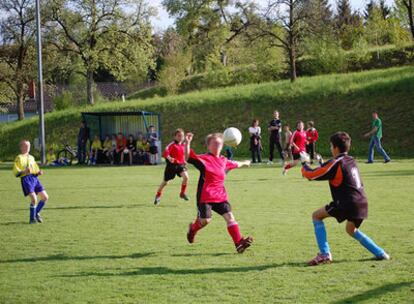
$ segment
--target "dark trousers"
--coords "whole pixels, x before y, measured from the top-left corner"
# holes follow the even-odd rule
[[[78,159],[78,163],[81,164],[85,163],[86,157],[86,143],[78,142],[78,155],[77,153]]]
[[[306,147],[306,151],[310,156],[311,160],[314,160],[315,158],[316,148],[316,144],[314,141],[313,143],[307,144]]]
[[[251,146],[250,151],[251,149],[251,154],[253,164],[254,163],[259,162],[259,164],[262,160],[261,159],[261,146],[259,145],[255,146]],[[257,162],[256,160],[257,158]]]
[[[281,160],[283,161],[283,159],[282,148],[280,144],[279,138],[270,137],[269,140],[269,161],[273,161],[274,155],[274,147],[276,146],[277,149]]]

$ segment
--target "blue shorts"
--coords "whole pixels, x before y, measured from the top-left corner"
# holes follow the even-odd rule
[[[44,189],[41,183],[37,177],[38,176],[32,175],[28,175],[21,178],[21,183],[24,196],[26,196],[33,192],[37,194],[43,191],[44,191]]]

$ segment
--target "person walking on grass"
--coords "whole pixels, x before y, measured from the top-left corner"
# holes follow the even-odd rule
[[[372,114],[372,129],[368,132],[363,135],[366,137],[370,137],[370,142],[369,146],[368,159],[367,163],[371,165],[374,161],[374,146],[384,159],[384,163],[387,163],[391,161],[391,159],[383,148],[381,143],[382,135],[382,123],[381,119],[380,119],[377,111],[373,111]]]
[[[251,126],[249,127],[248,131],[250,135],[250,149],[252,157],[252,163],[256,163],[256,162],[260,163],[262,162],[261,157],[261,151],[262,147],[261,142],[261,129],[259,125],[259,120],[255,119],[254,119]]]

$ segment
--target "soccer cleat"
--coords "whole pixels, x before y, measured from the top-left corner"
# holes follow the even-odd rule
[[[184,193],[180,193],[180,198],[186,201],[189,201],[189,197]]]
[[[195,235],[193,231],[192,230],[192,223],[190,223],[189,226],[187,234],[187,239],[190,244],[194,243]]]
[[[391,259],[390,255],[385,252],[380,256],[377,256],[376,259],[379,260],[389,260]]]
[[[237,252],[241,254],[242,253],[249,247],[251,246],[253,242],[253,238],[250,236],[246,237],[248,238],[242,238],[238,244],[236,244],[236,248]]]
[[[36,217],[36,221],[39,223],[43,223],[43,218],[39,215],[41,214],[37,214]]]
[[[156,206],[160,204],[161,198],[162,197],[156,196],[155,197],[154,201],[154,205],[156,205]]]
[[[391,159],[389,159],[387,160],[384,161],[385,164],[391,162]]]
[[[37,224],[37,222],[34,218],[34,220],[30,220],[29,223],[30,224]]]
[[[332,257],[331,253],[326,254],[318,253],[317,256],[308,262],[308,266],[314,266],[322,264],[328,264],[332,262]]]
[[[288,171],[287,169],[283,169],[282,174],[284,176],[286,176]]]

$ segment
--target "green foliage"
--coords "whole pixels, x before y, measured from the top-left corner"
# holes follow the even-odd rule
[[[59,111],[62,110],[68,109],[69,107],[73,106],[74,98],[73,94],[69,91],[64,90],[61,94],[57,96],[53,99],[54,109]]]
[[[166,63],[159,75],[159,81],[162,87],[164,87],[169,94],[174,94],[178,92],[180,85],[186,74],[186,71],[190,63],[190,58],[185,53],[179,52],[171,55],[166,58]]]
[[[237,254],[224,222],[218,215],[214,215],[211,223],[197,234],[195,243],[189,246],[185,236],[189,222],[196,218],[195,200],[198,172],[189,164],[190,179],[187,190],[191,200],[185,203],[177,198],[181,180],[176,179],[165,189],[160,206],[154,207],[152,203],[154,194],[163,174],[164,166],[112,167],[43,168],[45,173],[40,178],[50,197],[42,213],[46,223],[28,226],[29,203],[23,196],[19,179],[12,176],[9,163],[0,166],[0,189],[4,199],[0,200],[1,224],[1,240],[4,245],[0,253],[1,274],[0,279],[0,303],[52,303],[73,304],[92,303],[107,304],[116,303],[131,304],[211,303],[328,303],[335,304],[360,303],[367,304],[390,303],[396,304],[413,303],[414,244],[412,203],[414,178],[414,162],[410,160],[399,160],[385,166],[381,164],[367,165],[360,158],[359,168],[369,200],[369,219],[363,223],[362,230],[391,255],[391,261],[375,261],[367,250],[346,234],[344,224],[340,225],[333,219],[327,219],[325,223],[335,263],[316,267],[305,267],[306,262],[316,254],[317,250],[311,218],[312,212],[329,200],[329,187],[326,181],[310,182],[302,178],[298,167],[291,170],[287,176],[282,176],[280,167],[263,165],[235,170],[227,175],[226,186],[236,219],[243,235],[252,235],[256,242],[243,254]]]
[[[163,97],[167,95],[167,92],[165,88],[159,85],[153,87],[141,90],[133,94],[126,99],[132,100],[130,99],[146,99],[154,97]]]
[[[125,111],[142,109],[161,113],[162,121],[162,141],[168,142],[174,129],[181,127],[195,132],[198,138],[195,142],[195,148],[203,150],[203,136],[214,131],[221,131],[230,125],[241,128],[244,138],[248,138],[247,129],[252,118],[258,118],[264,127],[275,107],[281,111],[283,122],[293,125],[296,120],[314,120],[322,138],[317,148],[325,155],[329,155],[328,137],[334,131],[347,130],[353,138],[353,154],[360,155],[366,154],[368,144],[362,136],[363,131],[370,128],[370,113],[374,108],[380,112],[384,125],[384,145],[392,156],[413,156],[414,144],[410,137],[414,131],[407,122],[411,121],[414,110],[413,98],[414,94],[414,66],[364,72],[299,78],[297,83],[293,84],[286,80],[272,83],[254,84],[226,88],[143,100],[133,100],[123,103],[103,103],[93,107],[71,109],[46,114],[46,125],[47,143],[75,142],[82,111]],[[27,121],[10,123],[0,129],[0,137],[5,144],[0,145],[0,159],[13,159],[19,139],[25,137],[33,140],[38,134],[38,119],[28,119]],[[237,149],[238,155],[249,155],[248,142],[246,139]],[[268,142],[264,140],[264,147],[266,152]]]

